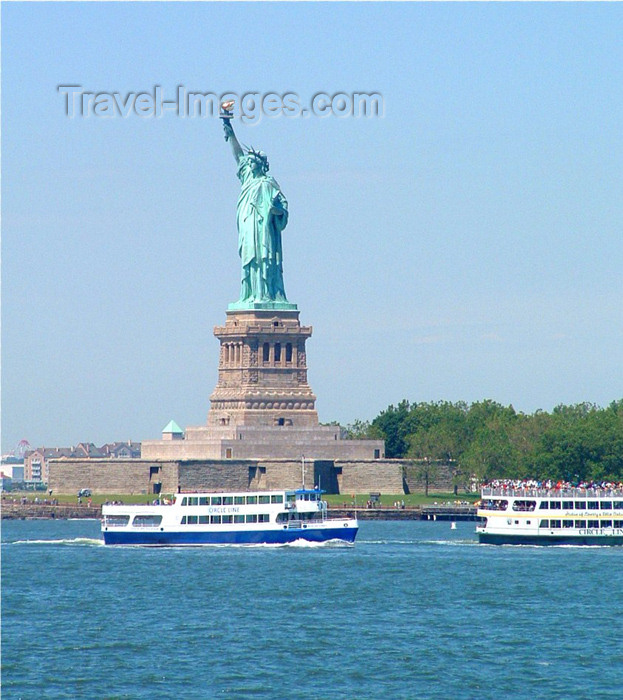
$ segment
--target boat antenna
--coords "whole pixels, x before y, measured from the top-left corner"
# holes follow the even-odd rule
[[[302,488],[305,489],[305,457],[306,456],[302,455]]]

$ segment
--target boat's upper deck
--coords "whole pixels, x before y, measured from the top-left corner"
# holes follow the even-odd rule
[[[482,499],[496,497],[511,498],[572,499],[599,499],[616,498],[623,499],[623,488],[586,488],[574,487],[552,488],[531,488],[499,487],[485,487],[480,490]]]
[[[186,492],[176,494],[174,498],[174,506],[248,506],[265,505],[280,506],[287,509],[291,508],[304,509],[306,505],[316,510],[320,504],[324,505],[322,498],[323,491],[319,489],[298,489],[294,490],[244,492]]]

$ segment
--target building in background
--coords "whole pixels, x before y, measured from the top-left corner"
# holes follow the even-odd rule
[[[27,483],[48,483],[49,477],[48,464],[50,460],[69,459],[100,459],[105,458],[136,459],[141,457],[141,443],[129,441],[125,442],[114,442],[98,447],[93,443],[82,442],[75,446],[50,448],[42,447],[26,452],[23,462],[23,480]]]

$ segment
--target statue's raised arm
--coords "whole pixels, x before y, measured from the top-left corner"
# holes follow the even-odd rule
[[[231,145],[234,156],[237,163],[244,154],[244,152],[237,139],[232,126],[231,119],[223,118],[223,124],[225,136],[225,142],[229,141]]]
[[[285,292],[283,279],[281,234],[287,225],[288,217],[287,201],[275,179],[268,174],[269,164],[266,154],[251,148],[243,148],[236,137],[231,123],[233,116],[231,109],[232,103],[228,103],[229,109],[223,104],[221,117],[224,125],[225,140],[230,142],[238,166],[237,173],[241,186],[237,207],[238,248],[241,259],[241,289],[239,301],[229,306],[238,309],[246,308],[296,309],[296,305],[288,302]]]

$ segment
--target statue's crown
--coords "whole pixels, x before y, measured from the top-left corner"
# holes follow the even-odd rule
[[[252,147],[248,147],[247,154],[256,160],[260,161],[267,171],[269,168],[269,164],[267,156],[265,152],[261,151],[257,151]]]

